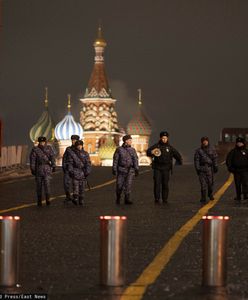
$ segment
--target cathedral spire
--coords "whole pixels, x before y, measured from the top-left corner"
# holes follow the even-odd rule
[[[48,109],[48,87],[45,87],[45,99],[44,100],[45,108]]]
[[[97,97],[102,98],[110,98],[111,96],[111,92],[108,83],[107,74],[106,76],[104,61],[104,55],[103,57],[104,50],[107,44],[103,37],[102,28],[99,24],[97,36],[93,45],[95,49],[95,54],[94,65],[85,95],[85,98],[93,98]]]
[[[71,96],[72,95],[68,94],[68,105],[67,103],[68,112],[70,112],[71,108]]]
[[[137,90],[139,95],[138,99],[138,103],[141,107],[142,103],[142,97],[141,99],[142,90],[140,88]]]

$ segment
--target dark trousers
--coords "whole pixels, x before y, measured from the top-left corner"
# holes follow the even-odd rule
[[[36,176],[36,189],[38,201],[42,199],[42,193],[43,187],[46,196],[50,195],[50,182],[51,176]]]
[[[73,179],[73,195],[75,199],[84,199],[85,182],[85,180],[81,179],[82,180]]]
[[[167,200],[169,191],[169,187],[168,185],[170,174],[170,170],[162,170],[154,169],[153,177],[154,181],[154,196],[155,200],[159,200],[160,199],[161,191],[161,187],[162,189],[162,200],[165,201]]]
[[[246,171],[244,172],[236,172],[234,173],[234,177],[236,192],[237,198],[240,198],[242,193],[247,195],[248,193],[248,172]]]
[[[199,179],[201,187],[201,191],[202,193],[207,192],[209,197],[211,194],[212,196],[213,190],[214,181],[213,178],[213,173],[211,168],[209,168],[204,171],[205,172],[200,172],[199,177]]]
[[[134,174],[133,170],[131,170],[127,173],[118,173],[116,183],[116,191],[117,195],[122,193],[123,190],[124,194],[125,195],[130,195],[131,191],[131,187],[134,175]]]
[[[70,194],[72,183],[72,179],[69,175],[69,172],[64,172],[63,182],[64,186],[64,190],[67,196],[67,194]]]

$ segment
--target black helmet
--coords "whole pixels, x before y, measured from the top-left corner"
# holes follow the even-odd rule
[[[132,139],[131,135],[127,135],[123,136],[122,140],[123,138],[123,142],[125,142],[130,139]]]
[[[166,131],[161,131],[160,134],[160,138],[164,136],[169,137],[169,133]]]
[[[236,143],[241,143],[245,144],[245,139],[241,137],[237,137],[236,139]]]
[[[38,140],[39,144],[41,142],[46,142],[47,141],[46,137],[42,136],[40,136],[39,138],[38,136]]]
[[[75,147],[80,146],[78,145],[82,145],[83,147],[84,144],[82,140],[77,140],[75,143]]]
[[[81,138],[77,135],[71,135],[71,140],[77,140],[77,141]]]

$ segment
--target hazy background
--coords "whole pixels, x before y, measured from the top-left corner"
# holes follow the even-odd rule
[[[66,113],[67,94],[71,92],[73,103],[73,115],[78,122],[80,106],[78,99],[85,91],[94,62],[94,50],[92,45],[97,34],[98,20],[101,19],[104,37],[108,44],[105,53],[105,65],[113,95],[117,100],[116,108],[121,125],[125,128],[136,108],[137,98],[137,89],[142,87],[142,96],[145,109],[153,125],[152,143],[156,141],[161,130],[168,130],[171,136],[171,143],[186,156],[190,158],[202,135],[209,135],[213,144],[218,141],[221,129],[225,127],[248,127],[247,117],[248,103],[248,1],[244,0],[227,1],[175,0],[119,0],[100,1],[70,0],[3,0],[3,27],[1,41],[0,94],[0,115],[4,122],[4,145],[29,143],[29,130],[39,118],[43,110],[44,87],[49,86],[49,107],[56,123],[60,121]]]

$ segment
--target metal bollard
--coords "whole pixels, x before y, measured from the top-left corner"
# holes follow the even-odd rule
[[[125,284],[126,254],[126,222],[127,218],[124,216],[101,216],[100,219],[100,284],[110,286],[121,286]]]
[[[227,228],[229,217],[227,216],[203,216],[203,265],[203,273],[202,282],[203,286],[226,286],[227,268]]]
[[[13,286],[18,284],[19,268],[19,243],[20,221],[20,216],[0,216],[0,286],[4,286],[8,287]]]

